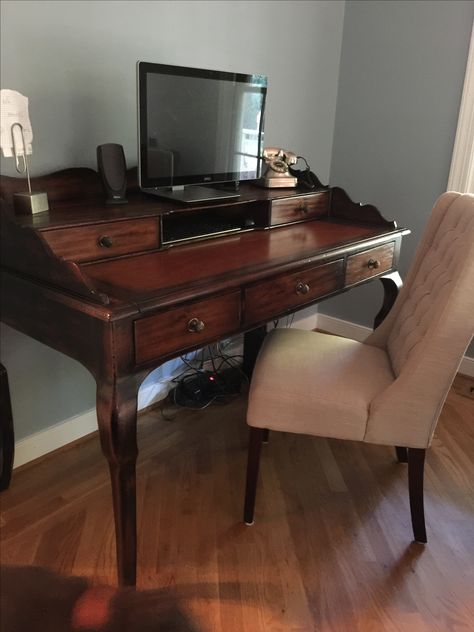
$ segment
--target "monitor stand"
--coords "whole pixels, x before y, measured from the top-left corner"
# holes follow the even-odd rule
[[[240,194],[237,190],[232,191],[216,189],[209,187],[190,185],[191,186],[172,187],[169,189],[145,189],[145,192],[150,193],[156,196],[161,197],[179,202],[192,203],[204,202],[217,200],[238,198]]]

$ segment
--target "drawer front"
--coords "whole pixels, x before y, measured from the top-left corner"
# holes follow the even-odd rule
[[[210,341],[237,330],[240,325],[240,292],[234,292],[214,298],[196,301],[135,321],[134,327],[135,343],[135,356],[136,364],[140,364],[165,355],[202,345]]]
[[[272,226],[321,217],[328,215],[328,207],[329,197],[327,193],[319,193],[321,194],[307,195],[285,200],[285,199],[276,200],[272,201],[270,223]]]
[[[157,248],[159,244],[158,222],[156,218],[147,218],[138,220],[113,222],[63,229],[52,230],[43,232],[42,235],[56,255],[78,262],[106,258],[124,254]]]
[[[351,285],[391,269],[393,265],[394,249],[394,241],[390,243],[349,256],[347,261],[346,278],[346,285]]]
[[[271,319],[280,312],[297,308],[333,292],[342,287],[343,275],[343,259],[326,264],[304,269],[297,272],[285,274],[265,281],[245,289],[245,320],[248,324],[267,321]]]

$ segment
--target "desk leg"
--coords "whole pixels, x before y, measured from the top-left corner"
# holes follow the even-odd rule
[[[14,456],[14,431],[9,388],[7,372],[4,366],[0,364],[0,491],[8,489],[10,482],[12,473]]]
[[[394,303],[403,284],[402,280],[398,272],[394,272],[380,278],[384,288],[384,298],[382,307],[374,320],[374,329],[378,327],[386,317],[393,306]],[[400,446],[396,446],[396,453],[398,462],[403,463],[408,462],[408,455],[407,448]]]
[[[398,272],[394,272],[380,277],[380,281],[382,282],[384,290],[384,300],[381,308],[374,320],[374,329],[378,327],[389,313],[394,303],[403,284],[402,280]]]
[[[250,381],[253,371],[253,370],[259,351],[267,332],[266,326],[262,326],[244,333],[244,352],[243,365],[242,369]]]
[[[115,525],[118,577],[120,586],[134,586],[136,582],[136,475],[135,471],[137,454],[136,426],[137,412],[137,395],[139,386],[133,377],[122,381],[99,382],[97,390],[97,414],[102,451],[108,460],[112,490]]]

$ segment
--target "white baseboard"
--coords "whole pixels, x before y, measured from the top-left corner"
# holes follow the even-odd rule
[[[474,377],[474,358],[468,356],[464,356],[459,368],[459,373],[461,373],[470,377]]]
[[[366,339],[368,335],[372,332],[371,328],[330,316],[324,314],[318,313],[317,318],[317,328],[328,332],[356,340],[361,342]],[[468,356],[464,356],[459,368],[459,373],[472,377],[474,377],[474,359]]]
[[[284,328],[290,326],[294,328],[306,330],[314,330],[317,326],[318,313],[315,307],[311,306],[312,307],[301,309],[292,316],[285,317],[285,316],[278,319],[278,327]],[[273,329],[273,323],[271,322],[267,325],[267,330]]]
[[[28,436],[16,442],[15,447],[14,468],[18,467],[38,458],[84,436],[97,430],[97,420],[95,408],[90,410]]]
[[[318,313],[317,318],[317,328],[330,333],[356,340],[360,342],[364,341],[372,331],[371,328],[330,316],[324,314]]]

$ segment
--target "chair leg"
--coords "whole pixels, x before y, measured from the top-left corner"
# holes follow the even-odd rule
[[[247,474],[245,498],[244,513],[244,522],[248,525],[253,524],[254,518],[254,511],[260,458],[262,442],[264,434],[264,429],[251,427],[250,431],[248,453]]]
[[[402,447],[396,446],[395,448],[396,452],[397,460],[400,463],[408,463],[408,452],[406,447]]]
[[[409,491],[410,507],[413,531],[415,541],[422,543],[427,543],[424,513],[424,504],[423,483],[424,473],[425,449],[408,448],[408,469]]]
[[[264,429],[263,438],[263,443],[267,444],[269,441],[269,429]]]

